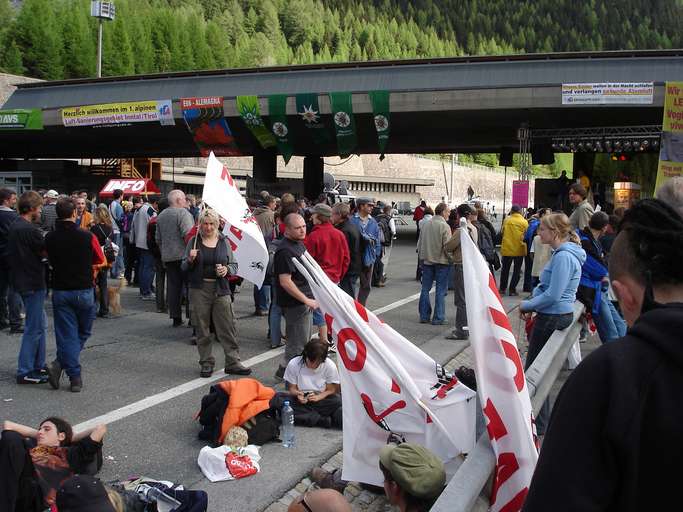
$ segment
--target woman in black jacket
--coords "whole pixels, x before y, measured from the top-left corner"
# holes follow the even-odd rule
[[[100,246],[104,246],[108,239],[110,243],[113,241],[113,234],[112,219],[107,206],[100,206],[95,209],[94,216],[94,223],[89,230],[97,237]],[[107,264],[101,267],[98,272],[96,278],[95,301],[98,301],[97,287],[99,290],[99,309],[98,316],[102,318],[110,318],[109,311],[108,286],[108,273],[111,267],[111,263],[107,261]]]
[[[226,239],[219,230],[220,219],[216,212],[206,208],[199,216],[199,234],[189,240],[181,267],[188,275],[190,290],[191,321],[197,332],[197,346],[200,358],[200,376],[207,378],[213,374],[215,359],[212,354],[212,344],[215,338],[221,345],[225,355],[225,374],[250,375],[251,369],[241,365],[237,340],[237,332],[232,307],[228,277],[237,272],[237,265]],[[212,324],[214,328],[214,333],[209,329]]]

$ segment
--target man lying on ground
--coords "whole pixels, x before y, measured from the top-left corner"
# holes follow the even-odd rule
[[[78,473],[95,473],[101,465],[101,455],[102,441],[107,430],[105,425],[99,425],[92,429],[74,434],[71,425],[61,418],[49,417],[41,422],[37,430],[26,426],[8,421],[4,422],[2,435],[0,442],[0,509],[4,512],[39,512],[51,507],[55,504],[57,492],[65,480]]]

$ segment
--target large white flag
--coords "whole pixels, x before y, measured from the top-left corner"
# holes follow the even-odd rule
[[[465,229],[461,229],[461,242],[470,344],[474,353],[477,390],[487,422],[487,429],[496,458],[497,463],[491,499],[491,511],[516,512],[522,508],[539,454],[534,441],[532,409],[522,364],[510,323],[502,304],[495,281],[484,259]]]
[[[305,253],[301,261],[294,260],[299,269],[307,278],[337,346],[343,404],[343,479],[381,486],[384,480],[379,468],[379,452],[393,432],[409,441],[425,446],[447,463],[461,453],[471,451],[475,441],[475,393],[446,372],[430,357],[331,282],[309,254]]]
[[[237,275],[251,282],[260,288],[264,280],[269,258],[264,237],[249,208],[228,170],[211,152],[207,166],[202,197],[203,201],[227,221],[223,232],[227,238],[238,265]]]

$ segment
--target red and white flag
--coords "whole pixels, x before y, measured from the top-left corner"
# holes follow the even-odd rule
[[[474,354],[477,389],[487,423],[487,429],[497,461],[492,493],[490,501],[491,511],[515,512],[522,509],[538,457],[534,436],[532,409],[522,363],[507,315],[502,304],[495,281],[484,259],[465,229],[461,229],[461,242],[470,344]]]
[[[269,258],[264,237],[249,208],[227,168],[216,158],[212,152],[209,157],[206,172],[202,198],[204,202],[227,221],[223,233],[227,238],[238,266],[237,275],[251,282],[258,287],[262,286],[265,276]]]
[[[379,452],[392,433],[428,448],[447,463],[462,453],[471,451],[475,442],[475,426],[476,406],[475,393],[449,374],[429,356],[332,283],[309,254],[305,253],[300,261],[294,260],[298,268],[306,277],[325,317],[330,331],[336,343],[343,401],[343,479],[381,486],[384,479],[379,467]]]

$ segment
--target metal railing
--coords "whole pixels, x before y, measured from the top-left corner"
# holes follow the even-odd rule
[[[488,433],[484,430],[473,449],[459,468],[431,510],[431,512],[470,512],[474,510],[489,510],[488,496],[481,496],[483,490],[489,481],[495,466],[495,457],[489,439]],[[537,413],[550,391],[567,358],[570,349],[578,339],[581,328],[580,317],[583,312],[583,305],[577,302],[574,307],[574,320],[566,330],[557,331],[552,335],[531,366],[526,372],[526,380],[534,412]]]

